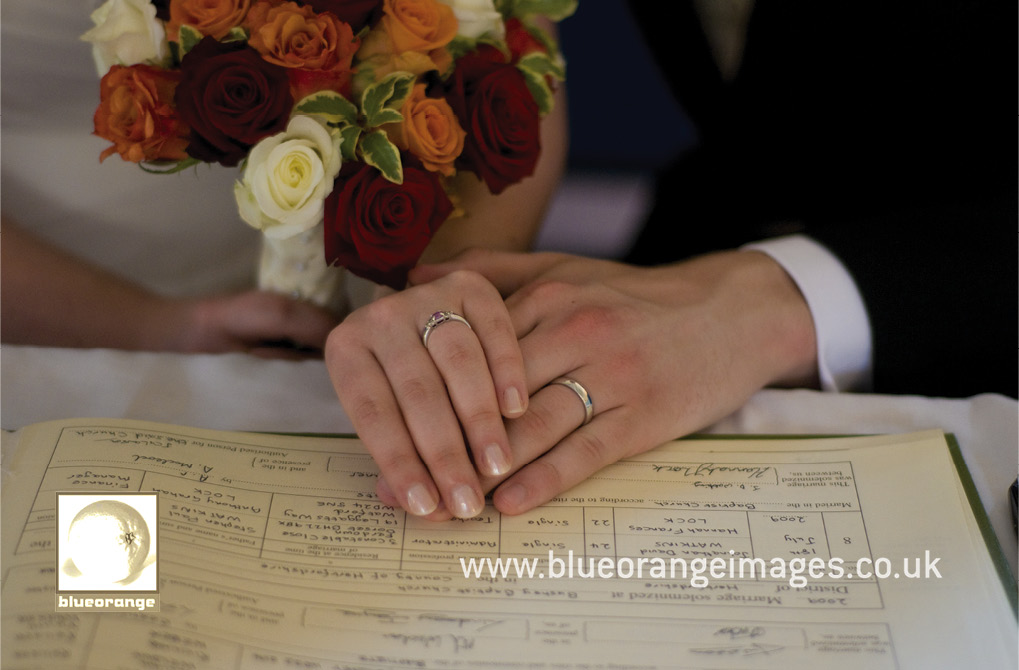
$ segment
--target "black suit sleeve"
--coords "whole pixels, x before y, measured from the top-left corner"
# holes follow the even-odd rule
[[[873,327],[875,391],[959,397],[990,391],[1017,396],[1019,334],[1017,327],[1017,206],[1016,61],[1012,46],[1017,7],[995,2],[934,2],[915,9],[888,2],[871,5],[799,2],[758,2],[749,26],[743,64],[735,80],[722,83],[716,72],[690,73],[704,62],[671,47],[651,2],[630,2],[677,96],[697,125],[701,143],[661,175],[659,193],[648,224],[626,260],[641,263],[662,262],[788,232],[803,232],[825,245],[843,261],[861,290]],[[696,29],[696,14],[688,9],[687,17]]]

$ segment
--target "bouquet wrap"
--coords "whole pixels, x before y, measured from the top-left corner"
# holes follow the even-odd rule
[[[327,266],[322,249],[322,223],[303,234],[282,239],[275,239],[263,236],[257,279],[259,289],[281,293],[300,300],[305,300],[339,314],[345,313],[348,307],[345,291],[345,269]]]

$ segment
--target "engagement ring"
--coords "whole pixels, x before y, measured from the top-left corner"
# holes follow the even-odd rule
[[[452,321],[461,323],[471,328],[469,322],[462,316],[451,311],[439,311],[432,314],[426,324],[422,333],[422,340],[423,344],[427,349],[428,340],[433,329],[441,324]]]

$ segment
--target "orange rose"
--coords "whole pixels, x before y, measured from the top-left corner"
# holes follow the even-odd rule
[[[247,13],[252,0],[170,0],[170,18],[167,28],[168,38],[172,41],[178,41],[180,26],[185,25],[193,27],[202,34],[219,39],[223,37],[235,26],[239,26]]]
[[[360,42],[354,37],[351,27],[329,12],[318,14],[309,6],[300,6],[293,2],[288,2],[275,6],[266,0],[262,0],[253,7],[246,24],[252,29],[249,44],[259,51],[266,60],[285,67],[327,71],[348,70]]]
[[[390,37],[394,50],[398,53],[408,51],[426,52],[443,47],[450,43],[457,34],[458,22],[451,8],[435,0],[385,0],[383,7],[382,27]]]
[[[466,134],[449,104],[442,98],[432,98],[425,96],[425,84],[416,84],[401,109],[404,118],[403,122],[386,128],[395,144],[420,159],[426,169],[448,176],[455,174],[454,162],[463,150]]]
[[[446,73],[452,65],[452,58],[445,47],[456,35],[458,28],[457,19],[449,7],[435,0],[384,0],[383,10],[384,14],[378,25],[365,36],[360,50],[357,55],[361,65],[358,69],[361,88],[368,82],[376,81],[394,71],[405,71],[417,75],[434,70],[442,74]]]
[[[374,29],[367,34],[358,53],[357,77],[361,89],[396,71],[409,72],[417,76],[433,70],[443,73],[453,62],[445,47],[426,53],[411,51],[395,53],[389,36],[384,29]]]
[[[100,82],[100,103],[94,115],[94,134],[114,143],[101,154],[101,161],[116,152],[125,160],[133,162],[152,161],[175,161],[187,158],[185,150],[188,144],[189,128],[178,119],[172,106],[179,75],[175,72],[144,65],[124,66],[114,64]]]
[[[330,12],[317,13],[309,6],[301,6],[293,2],[278,3],[262,0],[252,7],[244,24],[250,31],[249,45],[258,51],[266,61],[289,69],[294,98],[299,100],[309,94],[324,89],[343,91],[349,80],[352,60],[360,44],[349,25],[343,22]]]

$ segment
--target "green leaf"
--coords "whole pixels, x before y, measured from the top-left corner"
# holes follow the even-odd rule
[[[177,42],[169,41],[168,44],[172,63],[174,67],[179,67],[180,62],[183,54],[180,51],[180,46]]]
[[[362,96],[362,111],[365,117],[365,126],[370,127],[375,127],[384,123],[399,122],[402,118],[398,111],[410,94],[415,79],[414,75],[408,72],[394,72],[366,88]],[[400,118],[395,118],[391,112],[395,112]]]
[[[554,105],[554,94],[548,84],[547,79],[543,76],[527,70],[521,70],[527,86],[535,100],[538,106],[540,115],[544,117],[551,111]]]
[[[528,71],[541,76],[550,76],[559,81],[564,81],[566,78],[565,68],[562,62],[558,60],[554,60],[547,54],[539,52],[533,52],[522,57],[518,62],[518,66],[521,70]]]
[[[403,172],[399,149],[390,141],[384,132],[376,130],[365,134],[361,139],[359,145],[362,159],[368,164],[379,170],[387,180],[399,184],[403,184]]]
[[[235,26],[222,38],[222,42],[247,41],[250,35],[246,29],[240,26]]]
[[[190,157],[172,164],[158,163],[151,163],[149,164],[139,163],[139,167],[144,171],[151,174],[175,174],[191,167],[199,165],[203,162],[196,158]],[[150,167],[147,165],[155,165],[160,167]]]
[[[192,26],[186,25],[182,25],[179,31],[179,41],[180,57],[182,58],[196,45],[203,39],[204,35]]]
[[[524,77],[528,87],[538,105],[541,116],[547,115],[552,109],[554,105],[554,92],[549,83],[549,77],[561,81],[565,79],[565,70],[560,61],[554,60],[544,53],[536,52],[522,57],[518,63],[518,67]]]
[[[341,155],[344,160],[356,160],[356,153],[358,141],[363,130],[357,125],[347,125],[338,130],[342,139],[341,148]]]
[[[506,4],[512,6],[509,10],[510,15],[522,18],[538,15],[547,17],[554,21],[560,21],[572,15],[577,9],[578,0],[515,0]]]
[[[326,90],[315,93],[304,98],[295,106],[295,111],[303,114],[318,115],[324,118],[330,123],[341,125],[346,124],[357,124],[358,111],[355,105],[338,93],[333,91]]]
[[[374,127],[381,126],[385,124],[402,122],[404,118],[401,112],[394,109],[381,109],[366,125],[369,127]]]

